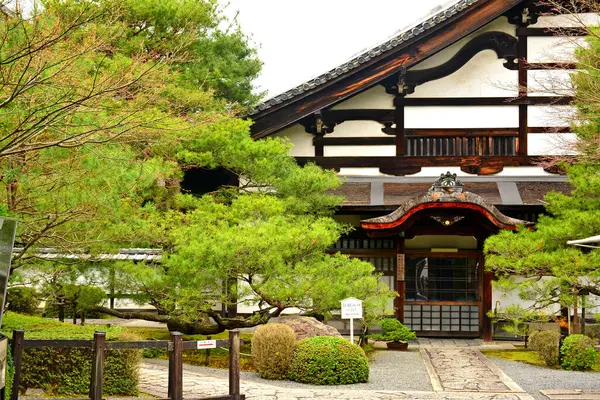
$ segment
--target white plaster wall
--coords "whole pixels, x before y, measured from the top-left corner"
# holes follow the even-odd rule
[[[345,156],[364,157],[395,156],[396,150],[395,146],[324,146],[324,157],[341,157]]]
[[[576,154],[571,150],[577,139],[576,135],[571,133],[530,133],[528,136],[528,154],[533,156],[540,155],[571,155]]]
[[[358,94],[345,101],[336,105],[331,108],[335,110],[348,109],[394,109],[393,101],[395,97],[385,92],[385,88],[380,85],[376,85],[376,86]]]
[[[528,72],[528,96],[573,96],[574,92],[571,79],[572,70],[532,70]]]
[[[518,95],[518,72],[503,67],[504,59],[498,59],[494,51],[490,50],[485,50],[476,55],[458,71],[446,77],[417,86],[414,93],[407,96],[407,98],[450,97],[514,97]]]
[[[409,129],[414,128],[518,128],[518,106],[431,106],[429,107],[405,107],[405,127]]]
[[[388,135],[382,132],[383,125],[375,121],[347,121],[335,126],[333,133],[325,135],[328,138],[351,137],[387,137]]]
[[[570,106],[528,106],[528,126],[533,127],[555,127],[568,126],[570,125],[569,121],[573,118],[574,108]]]
[[[528,62],[532,63],[551,62],[574,62],[574,51],[578,48],[585,45],[585,39],[581,37],[528,37],[528,50],[527,52]]]
[[[533,302],[520,299],[517,291],[513,290],[509,292],[505,292],[499,289],[494,281],[492,281],[492,311],[496,308],[500,311],[508,306],[513,305],[518,305],[523,308],[527,308],[533,306]],[[549,313],[552,313],[560,311],[560,306],[553,306],[545,310]],[[517,282],[520,280],[517,278]]]
[[[577,27],[593,25],[600,25],[600,15],[593,13],[581,13],[577,14],[573,14],[550,16],[540,16],[537,23],[530,26],[537,28],[549,28],[572,27]]]
[[[305,128],[299,124],[295,124],[273,135],[276,137],[287,138],[294,144],[289,154],[295,157],[315,157],[315,152],[313,142],[314,135],[305,132]]]

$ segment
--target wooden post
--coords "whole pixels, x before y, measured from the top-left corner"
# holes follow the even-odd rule
[[[209,348],[208,347],[205,351],[205,362],[206,366],[209,366],[210,364],[210,355],[211,349]],[[207,340],[211,340],[212,336],[211,335],[207,335],[206,338]]]
[[[104,363],[106,344],[105,345],[106,333],[102,331],[97,331],[94,333],[93,352],[92,372],[90,384],[90,390],[89,395],[91,400],[101,400],[103,393],[103,381]]]
[[[24,340],[24,330],[14,330],[12,339],[11,348],[14,366],[14,371],[13,382],[11,390],[11,400],[18,400],[20,379],[22,363],[22,356]]]
[[[183,400],[183,383],[182,370],[183,366],[182,355],[183,345],[182,334],[179,332],[171,332],[171,345],[173,346],[169,348],[170,352],[169,357],[169,372],[168,393],[168,397],[172,400]]]
[[[233,330],[229,332],[230,349],[229,372],[229,395],[232,400],[241,400],[242,398],[240,394],[240,367],[239,362],[240,340],[239,331]]]
[[[395,306],[395,313],[396,317],[400,322],[404,323],[404,313],[405,289],[405,265],[404,242],[404,238],[399,238],[397,241],[397,252],[396,275],[396,290],[399,296],[394,300]]]

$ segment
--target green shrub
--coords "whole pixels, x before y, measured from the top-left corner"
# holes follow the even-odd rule
[[[381,327],[384,333],[373,334],[366,336],[377,341],[401,341],[414,340],[417,338],[415,332],[411,330],[395,318],[386,318],[381,321]]]
[[[560,332],[547,331],[534,331],[529,337],[529,347],[538,352],[541,358],[542,358],[546,365],[551,366],[557,365],[559,361],[558,358],[559,354]]]
[[[367,357],[359,346],[349,343],[345,338],[316,336],[297,342],[288,374],[289,378],[298,382],[322,385],[335,385],[367,382],[369,377],[369,369]]]
[[[92,349],[51,349],[25,349],[23,353],[23,368],[21,373],[20,390],[24,391],[28,388],[40,388],[53,395],[85,395],[89,392],[92,358]],[[14,329],[24,329],[26,339],[92,339],[95,330],[102,330],[106,332],[108,340],[139,340],[137,337],[125,332],[119,327],[107,328],[93,325],[81,326],[7,312],[3,318],[2,332],[11,338]],[[138,395],[140,352],[131,350],[112,350],[106,352],[104,380],[104,393],[108,395]]]
[[[594,367],[598,359],[598,354],[594,347],[594,341],[584,335],[578,334],[573,334],[565,338],[560,351],[562,356],[562,360],[561,364],[563,368],[570,370],[586,370]]]
[[[40,302],[39,295],[34,287],[12,287],[7,290],[7,304],[6,309],[14,312],[31,315],[35,313]]]
[[[287,372],[289,368],[296,341],[296,335],[292,328],[285,324],[273,323],[258,327],[252,339],[252,353],[253,361],[258,370],[260,377],[267,379],[285,379]]]

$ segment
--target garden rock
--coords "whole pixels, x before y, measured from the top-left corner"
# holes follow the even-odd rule
[[[302,339],[317,336],[325,336],[342,337],[342,335],[333,327],[323,324],[313,317],[297,316],[288,316],[271,319],[272,321],[290,326],[295,331],[297,341]]]

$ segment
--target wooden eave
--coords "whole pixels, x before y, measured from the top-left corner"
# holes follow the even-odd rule
[[[336,104],[376,85],[385,79],[426,59],[448,47],[527,0],[481,0],[419,35],[390,50],[370,59],[363,64],[333,79],[327,81],[311,89],[249,116],[255,122],[251,129],[253,138],[258,139],[274,133],[318,111]]]

